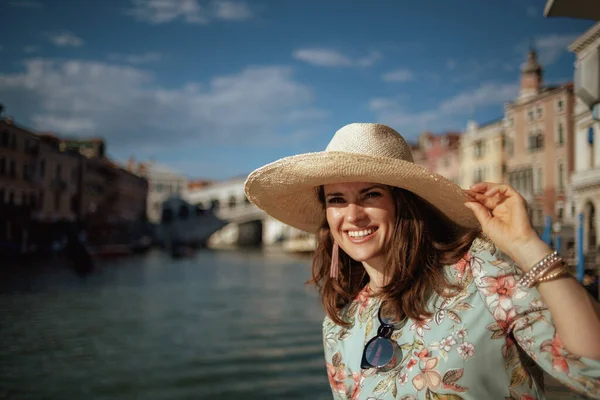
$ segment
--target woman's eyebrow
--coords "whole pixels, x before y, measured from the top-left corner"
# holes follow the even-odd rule
[[[359,193],[362,194],[363,194],[373,189],[383,189],[386,187],[379,185],[374,185],[363,189],[361,189]],[[325,197],[329,197],[344,196],[344,194],[340,192],[336,192],[332,193],[329,193],[325,194]]]

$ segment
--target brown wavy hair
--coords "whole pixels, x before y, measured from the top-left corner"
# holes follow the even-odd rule
[[[463,288],[447,280],[442,267],[459,261],[466,253],[474,240],[480,233],[480,229],[470,229],[459,226],[422,198],[409,191],[395,187],[390,187],[395,203],[397,217],[392,237],[390,241],[384,275],[388,282],[377,295],[386,302],[386,307],[399,321],[405,316],[415,320],[432,317],[432,312],[427,309],[427,302],[434,293],[447,298],[449,291],[455,293]],[[333,240],[325,215],[325,204],[324,187],[317,187],[317,193],[323,206],[323,222],[317,238],[317,245],[312,264],[312,276],[308,283],[315,285],[320,294],[321,300],[327,314],[337,325],[350,326],[339,314],[340,309],[355,299],[358,294],[369,282],[369,277],[361,263],[354,260],[339,248],[339,276],[337,280],[329,277]]]

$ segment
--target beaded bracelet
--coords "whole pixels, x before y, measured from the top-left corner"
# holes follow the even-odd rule
[[[525,273],[518,282],[520,285],[530,287],[530,288],[534,286],[542,276],[550,270],[556,268],[558,263],[563,262],[562,257],[559,256],[557,251],[556,251],[546,256],[535,264],[532,268]]]
[[[565,276],[570,275],[570,273],[567,265],[563,263],[562,262],[562,267],[557,271],[544,276],[543,276],[537,280],[537,283],[545,282]]]

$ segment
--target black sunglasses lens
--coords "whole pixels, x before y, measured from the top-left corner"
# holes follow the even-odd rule
[[[394,355],[394,348],[392,342],[388,339],[380,337],[377,337],[370,341],[365,349],[365,358],[368,363],[372,366],[378,368],[382,367],[386,365],[390,362]]]

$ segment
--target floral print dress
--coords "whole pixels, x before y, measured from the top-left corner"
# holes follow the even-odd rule
[[[556,331],[550,314],[537,290],[522,287],[516,283],[521,273],[518,267],[497,257],[494,246],[478,238],[467,254],[457,264],[444,267],[450,279],[461,283],[464,289],[454,297],[446,298],[435,296],[429,303],[434,313],[432,317],[420,322],[408,319],[397,327],[392,336],[396,349],[396,357],[382,369],[361,369],[360,365],[363,349],[367,341],[376,335],[379,324],[377,313],[381,302],[365,287],[353,302],[340,311],[352,325],[347,328],[336,325],[326,316],[323,325],[323,340],[329,382],[335,399],[423,399],[427,400],[492,399],[515,399],[522,400],[545,399],[543,392],[543,374],[541,368],[571,388],[593,398],[600,398],[600,361],[572,355],[564,348]]]

